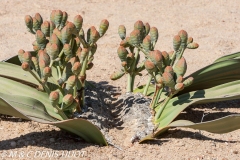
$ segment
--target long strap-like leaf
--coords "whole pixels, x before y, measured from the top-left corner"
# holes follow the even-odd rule
[[[107,143],[102,133],[91,123],[86,120],[82,119],[72,119],[61,121],[57,121],[47,114],[42,103],[35,99],[28,97],[8,95],[1,93],[0,94],[0,113],[18,117],[29,120],[31,120],[42,123],[47,124],[53,125],[58,127],[75,134],[81,137],[88,142],[95,143],[103,145],[107,145]]]
[[[178,96],[171,99],[163,111],[161,116],[160,117],[156,122],[156,124],[159,124],[159,129],[155,132],[152,134],[147,136],[140,141],[142,142],[148,140],[152,140],[160,134],[164,132],[170,127],[173,127],[173,125],[171,126],[171,124],[173,121],[184,109],[193,104],[207,103],[212,102],[227,100],[235,99],[239,99],[240,97],[240,80],[236,81],[235,81],[227,83],[214,87],[208,89],[195,91]],[[233,128],[220,129],[218,132],[222,133],[231,131],[234,129],[240,128],[240,126],[235,124]],[[231,120],[225,122],[229,125],[233,125],[231,123],[234,119],[235,123],[239,123],[239,118],[235,119],[236,118],[230,118]],[[209,129],[209,125],[206,125],[206,129],[202,128],[202,129],[212,131],[216,134],[217,130],[218,129],[214,129],[214,131]],[[194,127],[193,122],[187,125],[193,125],[192,127]],[[220,122],[222,123],[224,119],[216,122]],[[197,125],[197,127],[202,127],[202,125]],[[230,116],[230,117],[234,117],[237,115],[232,115],[234,116]],[[159,105],[156,109],[157,110],[159,109]],[[216,125],[220,125],[218,124],[213,124]],[[238,114],[237,117],[239,116]],[[210,125],[212,124],[211,122]]]
[[[0,77],[8,78],[9,79],[28,85],[34,88],[36,88],[39,84],[39,83],[30,73],[25,71],[19,66],[14,64],[2,62],[0,62]],[[51,78],[49,79],[48,80],[48,85],[51,90],[55,90],[57,87],[56,83],[55,85]],[[58,77],[56,68],[53,67],[52,70],[52,74],[55,78]],[[33,72],[37,75],[37,72],[36,74],[34,70]]]
[[[232,59],[236,59],[240,57],[240,52],[237,52],[235,53],[223,56],[214,61],[214,63],[217,63],[218,62],[227,60]]]
[[[201,69],[197,71],[185,78],[186,79],[189,77],[193,77],[194,79],[193,84],[185,88],[177,94],[180,95],[189,92],[197,90],[205,89],[209,88],[226,83],[240,79],[240,60],[238,59],[229,59],[231,60],[222,61],[212,64]]]
[[[52,117],[47,113],[43,104],[39,101],[35,99],[28,97],[21,96],[15,95],[9,95],[1,93],[0,94],[0,113],[9,115],[17,117],[20,117],[25,119],[29,119],[34,118],[38,120],[38,122],[51,122],[58,121]],[[11,107],[15,108],[15,110],[14,111]],[[15,111],[17,110],[18,112]]]
[[[235,81],[227,83],[214,87],[208,89],[195,91],[188,93],[186,93],[177,97],[172,98],[167,105],[164,110],[162,114],[156,123],[160,123],[160,128],[164,127],[170,124],[184,109],[193,104],[206,103],[219,101],[235,99],[240,98],[240,88],[239,83],[240,85],[240,80],[236,81]],[[160,105],[155,109],[158,110],[160,106]]]
[[[186,120],[178,120],[173,122],[166,127],[162,128],[161,127],[158,131],[151,135],[149,135],[143,138],[140,142],[141,143],[146,142],[144,141],[154,140],[156,137],[170,128],[180,127],[196,129],[200,130],[204,130],[213,133],[219,133],[217,134],[227,133],[235,130],[240,129],[240,114],[233,114],[235,115],[230,115],[225,117],[210,121],[199,123],[194,123],[190,121]]]
[[[1,77],[0,78],[0,93],[11,95],[18,95],[26,97],[30,97],[39,100],[44,105],[48,114],[57,119],[62,120],[61,116],[60,116],[54,112],[54,108],[52,106],[46,93],[38,91],[37,90],[33,88],[18,82],[8,79]]]
[[[210,121],[199,123],[194,123],[190,121],[182,120],[175,121],[170,124],[169,126],[172,127],[181,127],[190,128],[194,129],[203,130],[213,133],[219,133],[219,134],[231,132],[235,130],[240,129],[240,114],[234,114],[225,117]]]

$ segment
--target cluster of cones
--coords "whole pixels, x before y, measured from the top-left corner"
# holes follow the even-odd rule
[[[127,73],[133,80],[135,75],[142,75],[140,72],[146,69],[150,76],[150,80],[149,83],[154,79],[156,88],[151,107],[155,108],[160,96],[163,89],[171,96],[178,93],[180,91],[191,84],[193,82],[193,78],[183,79],[184,75],[187,69],[187,64],[185,59],[183,56],[185,49],[194,49],[198,48],[198,44],[194,42],[192,37],[188,37],[187,31],[181,30],[173,39],[173,45],[174,51],[169,52],[156,50],[154,48],[156,43],[158,39],[158,30],[156,27],[152,27],[147,23],[144,24],[141,20],[134,23],[134,30],[131,32],[129,37],[126,37],[126,29],[124,25],[120,25],[118,31],[119,35],[122,40],[119,47],[117,51],[122,66],[121,70],[114,73],[109,77],[113,80],[117,80]],[[130,80],[128,85],[132,85],[132,86],[127,89],[128,93],[133,91],[133,83]],[[140,56],[141,51],[144,55],[145,59],[139,64]],[[149,85],[148,83],[145,88],[144,94],[146,94]]]
[[[97,48],[97,42],[106,32],[110,23],[105,19],[101,21],[99,31],[93,26],[88,29],[86,36],[82,27],[83,23],[83,18],[79,15],[75,16],[73,22],[68,21],[68,15],[66,12],[59,10],[53,10],[50,16],[50,21],[43,21],[42,16],[37,12],[33,18],[29,15],[25,16],[25,23],[29,32],[35,35],[36,39],[32,44],[34,51],[29,52],[21,49],[18,53],[19,60],[22,62],[22,68],[26,71],[28,71],[40,82],[39,89],[48,92],[50,100],[57,113],[61,115],[63,119],[71,118],[75,111],[81,112],[81,109],[84,104],[84,91],[86,75],[86,71],[93,67],[93,61]],[[52,90],[49,84],[48,78],[50,78],[57,88],[56,90]]]

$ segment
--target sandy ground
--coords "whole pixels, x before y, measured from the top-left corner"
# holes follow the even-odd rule
[[[98,83],[106,83],[110,86],[119,87],[121,92],[125,91],[126,81],[123,77],[120,81],[112,81],[108,78],[112,72],[120,68],[120,61],[117,56],[116,52],[120,39],[117,33],[118,26],[124,24],[127,29],[127,35],[132,31],[134,22],[140,20],[158,28],[159,32],[159,39],[156,46],[156,49],[169,51],[172,50],[172,38],[179,30],[184,29],[189,33],[200,46],[197,50],[187,50],[185,55],[188,65],[187,75],[209,64],[219,57],[225,55],[239,51],[240,33],[240,2],[236,0],[229,1],[225,0],[212,1],[202,0],[182,0],[181,3],[176,0],[163,0],[159,1],[147,0],[125,0],[121,1],[113,0],[87,0],[83,1],[77,0],[53,0],[49,1],[45,0],[38,1],[24,0],[26,1],[18,0],[11,1],[5,0],[1,0],[0,7],[0,46],[1,50],[0,61],[15,55],[19,49],[32,50],[31,44],[34,40],[34,36],[27,32],[23,21],[25,14],[33,15],[39,12],[45,20],[49,20],[49,16],[52,9],[60,9],[68,12],[70,21],[77,14],[81,14],[84,19],[83,29],[87,30],[91,25],[98,26],[101,20],[106,18],[111,23],[106,35],[98,41],[98,49],[94,61],[95,66],[88,75],[88,80],[92,80]],[[12,151],[22,152],[26,153],[29,152],[32,160],[36,151],[78,151],[84,154],[82,159],[194,159],[235,160],[240,159],[240,143],[239,139],[240,131],[236,131],[226,134],[220,135],[192,130],[180,129],[171,130],[170,133],[158,141],[141,145],[137,144],[130,145],[125,143],[125,134],[119,129],[111,129],[110,133],[116,145],[121,148],[111,146],[103,147],[83,142],[54,127],[47,125],[42,125],[34,122],[22,121],[18,119],[1,117],[0,122],[0,159],[2,159],[1,155],[8,154]],[[225,103],[225,112],[238,112],[239,101],[232,103]],[[13,158],[15,159],[30,159],[26,156]],[[143,83],[144,79],[137,79],[136,83]],[[59,156],[51,159],[64,158]],[[68,159],[73,159],[73,156],[69,156]],[[37,159],[41,159],[40,155]],[[214,107],[214,104],[209,105]]]

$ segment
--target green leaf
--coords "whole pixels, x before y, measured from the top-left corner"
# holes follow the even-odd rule
[[[37,90],[33,88],[18,82],[8,79],[1,77],[0,78],[0,93],[2,93],[10,95],[18,95],[27,97],[31,97],[40,101],[45,107],[48,114],[57,119],[62,120],[62,119],[58,114],[54,112],[54,109],[51,104],[48,98],[48,97],[47,93],[38,91]]]
[[[230,59],[232,60],[228,60],[215,63],[205,67],[197,71],[185,78],[186,79],[189,77],[193,77],[194,79],[193,83],[189,86],[184,89],[185,90],[180,91],[177,95],[179,95],[196,90],[200,90],[209,88],[226,83],[240,79],[240,60],[238,59]]]
[[[240,122],[239,124],[240,118],[240,114],[232,114],[234,115],[225,116],[225,117],[210,121],[199,123],[194,123],[190,121],[184,120],[180,120],[172,122],[169,126],[170,127],[179,127],[190,128],[194,129],[203,130],[213,133],[217,133],[219,134],[231,132],[235,130],[240,129]]]
[[[39,84],[37,80],[28,72],[23,70],[20,66],[13,64],[4,62],[0,62],[0,77],[3,77],[16,81],[26,84],[36,89]],[[51,91],[57,89],[57,85],[55,84],[51,78],[49,78],[48,81],[48,85]],[[52,74],[55,78],[56,80],[57,74],[57,69],[54,67],[52,67]],[[33,72],[37,75],[37,74],[34,70]]]
[[[166,126],[170,124],[184,109],[193,104],[207,103],[212,102],[220,101],[229,100],[240,98],[240,80],[236,81],[235,81],[227,83],[214,87],[208,89],[195,91],[178,96],[171,99],[165,108],[162,114],[156,123],[160,123],[159,127],[161,128]],[[160,105],[155,109],[158,110],[160,106]]]
[[[238,80],[240,79],[240,59],[229,59],[231,60],[222,61],[209,65],[193,73],[184,79],[186,79],[189,77],[193,77],[194,79],[193,83],[189,86],[185,88],[176,95],[179,95],[193,91],[198,90],[206,89],[229,82],[233,81]],[[155,90],[155,89],[154,85],[150,85],[149,88],[148,92],[148,96],[152,96]],[[141,86],[140,86],[134,90],[134,93],[143,93],[144,87],[145,85]]]
[[[214,63],[217,63],[218,62],[227,60],[232,59],[238,59],[240,56],[240,52],[237,52],[235,53],[223,56],[214,61]]]
[[[43,104],[39,101],[35,99],[28,97],[21,96],[17,95],[11,95],[0,93],[0,113],[22,118],[27,119],[29,119],[34,118],[38,120],[38,122],[42,122],[51,121],[49,122],[57,121],[57,120],[50,116],[47,112]]]
[[[186,120],[178,120],[173,122],[166,127],[162,128],[156,132],[155,133],[154,135],[149,135],[143,138],[140,142],[141,143],[146,142],[144,141],[154,140],[155,138],[156,137],[170,128],[181,127],[186,128],[190,128],[194,129],[203,130],[213,133],[219,133],[217,134],[227,133],[235,130],[240,129],[240,122],[239,124],[240,118],[240,114],[233,114],[235,115],[230,115],[225,117],[210,121],[199,123],[194,123],[190,121]]]
[[[103,145],[108,145],[103,135],[96,126],[86,120],[82,119],[71,119],[62,121],[58,121],[52,117],[59,119],[61,119],[61,117],[53,111],[53,107],[51,106],[50,102],[46,93],[35,91],[37,90],[30,87],[20,83],[4,78],[0,77],[0,113],[14,116],[29,120],[31,120],[42,123],[53,125],[75,134],[81,137],[88,142],[95,143]],[[35,97],[35,99],[30,97]]]
[[[148,140],[149,140],[153,138],[166,131],[174,119],[185,109],[189,106],[193,104],[207,103],[212,102],[228,100],[236,99],[240,98],[240,80],[237,81],[235,81],[227,83],[214,87],[208,89],[195,91],[188,93],[183,94],[179,96],[172,98],[166,106],[163,111],[160,117],[155,123],[160,125],[157,127],[159,127],[158,131],[154,133],[154,136],[150,135],[143,139]],[[156,108],[156,112],[159,109],[160,105]]]
[[[31,86],[35,86],[35,87],[39,85],[38,81],[28,72],[23,70],[20,66],[13,64],[4,62],[0,62],[0,76],[3,77],[7,78],[27,84]]]
[[[103,145],[107,145],[107,143],[104,137],[100,131],[91,123],[83,119],[73,119],[61,121],[57,121],[51,117],[44,111],[44,107],[42,103],[37,100],[31,98],[20,96],[11,96],[4,94],[0,93],[0,113],[14,116],[29,120],[31,120],[42,123],[47,124],[53,125],[58,127],[75,134],[81,137],[88,142],[95,143]]]
[[[95,143],[103,145],[108,145],[105,138],[101,132],[100,132],[98,128],[88,121],[83,119],[78,118],[80,119],[75,119],[67,120],[56,122],[48,123],[68,131],[77,135],[81,137],[88,142]]]

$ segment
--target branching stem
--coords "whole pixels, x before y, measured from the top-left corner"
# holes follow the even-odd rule
[[[47,85],[40,80],[32,70],[29,70],[30,74],[32,74],[32,75],[44,88],[47,93],[50,94],[50,90]]]
[[[147,94],[148,89],[152,79],[153,78],[152,75],[150,75],[145,87],[144,88],[143,95],[146,96]]]
[[[57,109],[58,113],[64,120],[68,119],[68,118],[63,111],[58,105],[54,106],[55,109]]]
[[[155,88],[156,88],[154,94],[154,95],[151,102],[150,107],[150,108],[154,109],[156,106],[157,102],[158,102],[163,89],[164,88],[160,88],[160,87],[156,85]]]

